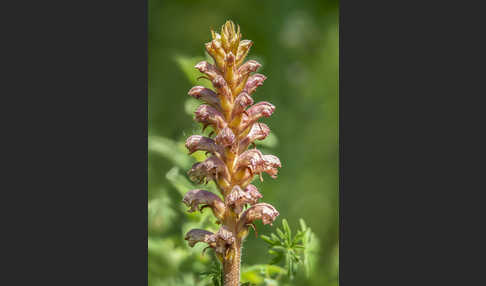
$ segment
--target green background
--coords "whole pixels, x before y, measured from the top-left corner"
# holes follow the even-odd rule
[[[184,215],[180,195],[166,175],[178,161],[182,167],[187,159],[170,149],[182,150],[180,145],[189,135],[200,132],[199,127],[185,111],[193,109],[187,91],[194,85],[183,70],[181,64],[189,70],[194,57],[205,57],[203,43],[210,41],[210,28],[218,30],[225,21],[230,19],[240,25],[243,38],[254,41],[249,58],[257,59],[264,66],[258,71],[268,77],[263,86],[259,87],[254,95],[255,102],[268,101],[276,105],[276,111],[271,117],[263,120],[271,129],[278,141],[273,140],[265,151],[278,156],[283,164],[276,181],[265,175],[265,181],[258,186],[264,197],[262,201],[270,203],[279,210],[280,215],[273,227],[258,225],[258,234],[267,234],[280,224],[282,218],[287,218],[292,229],[297,228],[299,218],[303,218],[316,234],[320,242],[319,260],[315,271],[308,280],[301,275],[289,285],[337,285],[337,275],[339,227],[338,159],[339,155],[338,134],[338,98],[339,62],[338,1],[275,1],[271,0],[217,1],[174,0],[170,1],[149,0],[148,11],[148,38],[149,42],[148,67],[149,116],[148,121],[149,138],[166,138],[174,141],[167,141],[158,149],[149,147],[149,285],[183,285],[168,279],[186,272],[204,270],[202,266],[185,265],[182,252],[187,246],[183,238],[181,226],[188,218]],[[251,233],[244,246],[242,261],[245,265],[268,263],[270,259],[266,244]],[[181,249],[180,259],[175,249]],[[186,170],[181,169],[181,174],[185,176]],[[162,252],[172,251],[170,256]]]

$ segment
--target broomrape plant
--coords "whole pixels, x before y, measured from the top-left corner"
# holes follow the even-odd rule
[[[282,229],[276,227],[276,232],[259,237],[268,244],[272,259],[269,264],[241,265],[242,245],[251,227],[255,229],[254,221],[260,219],[265,224],[272,224],[279,213],[273,206],[259,201],[263,197],[257,187],[250,182],[255,179],[261,178],[264,172],[275,178],[281,165],[279,159],[272,155],[265,155],[253,146],[275,147],[278,141],[267,125],[257,121],[263,117],[269,117],[276,108],[268,102],[253,103],[254,92],[266,78],[263,74],[254,73],[260,65],[255,61],[243,62],[252,44],[250,40],[241,40],[241,34],[232,22],[226,22],[220,33],[212,32],[212,41],[205,45],[209,55],[206,62],[198,58],[176,57],[178,64],[189,80],[196,83],[199,71],[204,74],[201,78],[209,80],[212,85],[191,87],[185,107],[187,114],[195,114],[194,119],[201,124],[205,135],[192,135],[183,142],[177,142],[158,136],[149,136],[149,150],[163,156],[175,165],[166,175],[167,180],[182,198],[183,203],[190,209],[184,213],[172,208],[171,199],[164,187],[159,195],[152,193],[148,206],[149,224],[149,286],[189,285],[208,286],[239,285],[241,279],[243,285],[289,286],[289,280],[293,280],[301,266],[308,277],[316,261],[319,245],[318,240],[301,218],[301,228],[293,234],[286,220],[282,219]],[[170,235],[181,231],[190,247],[206,243],[205,249],[213,249],[214,259],[181,245],[180,235]],[[179,168],[189,169],[188,176],[192,182],[179,172]],[[180,215],[185,216],[181,224],[174,223]],[[201,215],[195,215],[195,211],[200,211]],[[216,217],[216,223],[211,218]]]
[[[195,120],[203,125],[203,130],[210,125],[213,131],[210,137],[195,135],[188,137],[185,145],[191,154],[196,151],[204,151],[211,155],[204,161],[195,163],[188,172],[189,179],[198,184],[214,181],[222,197],[204,189],[195,189],[186,193],[182,201],[190,208],[189,212],[210,208],[220,227],[216,233],[201,229],[191,229],[185,237],[191,247],[200,242],[205,243],[214,250],[222,265],[223,286],[238,286],[240,281],[241,247],[251,227],[255,228],[254,221],[260,219],[265,224],[271,224],[280,213],[269,203],[257,203],[262,197],[259,191],[251,182],[257,174],[263,182],[262,173],[266,173],[275,179],[281,164],[279,158],[273,155],[265,155],[256,148],[247,149],[256,140],[263,140],[270,133],[270,127],[257,121],[263,117],[270,117],[275,110],[275,106],[265,101],[255,103],[251,96],[258,86],[262,85],[266,77],[261,74],[251,74],[258,70],[261,65],[255,60],[244,61],[252,45],[251,40],[242,40],[239,25],[236,30],[234,23],[228,20],[223,26],[220,33],[211,31],[212,41],[205,44],[206,50],[214,61],[214,65],[203,60],[194,67],[204,74],[203,78],[211,81],[214,90],[201,86],[195,86],[189,91],[189,95],[204,102],[195,112]]]

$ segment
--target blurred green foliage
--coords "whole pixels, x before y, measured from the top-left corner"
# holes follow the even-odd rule
[[[149,107],[149,202],[148,206],[149,226],[149,285],[213,285],[215,268],[211,251],[202,254],[203,244],[190,248],[182,238],[189,228],[200,227],[212,230],[218,229],[210,212],[187,213],[181,196],[194,186],[187,178],[186,172],[193,162],[201,160],[205,155],[198,151],[189,157],[183,145],[184,139],[193,134],[201,134],[201,127],[192,120],[192,113],[199,103],[188,96],[187,91],[194,85],[208,85],[208,81],[195,79],[200,75],[192,64],[206,58],[203,45],[210,40],[209,28],[218,29],[226,20],[231,19],[241,26],[243,37],[255,41],[249,55],[264,65],[259,71],[268,77],[263,86],[259,87],[254,96],[255,101],[270,101],[277,107],[273,116],[263,121],[271,127],[272,135],[262,142],[263,152],[278,155],[283,165],[276,180],[265,177],[265,182],[254,181],[267,202],[279,209],[280,215],[273,227],[257,223],[257,232],[270,238],[285,217],[294,236],[301,225],[298,219],[303,218],[315,234],[320,249],[316,258],[315,269],[307,279],[305,271],[297,271],[292,284],[282,284],[288,274],[285,259],[275,265],[267,265],[275,255],[267,253],[268,243],[250,234],[243,248],[242,282],[270,285],[338,285],[339,194],[338,189],[338,64],[339,60],[338,1],[293,1],[253,0],[239,1],[171,0],[149,0],[148,14],[149,44],[148,73]],[[214,185],[210,184],[209,190],[215,191]],[[286,240],[278,239],[283,246]]]

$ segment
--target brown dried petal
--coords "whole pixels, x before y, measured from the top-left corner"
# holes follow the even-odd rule
[[[268,224],[272,225],[272,224],[275,219],[280,213],[271,205],[266,203],[259,203],[255,204],[246,210],[242,215],[240,221],[238,225],[240,229],[244,226],[249,224],[258,219],[262,220],[263,224]]]
[[[224,213],[225,209],[224,202],[215,194],[211,192],[204,190],[196,189],[188,192],[184,195],[183,201],[189,208],[190,206],[189,212],[194,212],[199,209],[201,211],[205,206],[209,206],[212,210],[215,216],[219,219],[221,219]]]
[[[215,138],[216,143],[225,147],[232,145],[235,142],[236,138],[236,137],[233,132],[229,127],[226,127],[222,129]]]
[[[220,101],[216,93],[210,89],[206,88],[202,86],[194,86],[188,93],[189,95],[197,99],[199,99],[205,102],[214,107],[220,108]]]
[[[220,37],[219,34],[213,32],[213,38],[214,40],[210,42],[205,44],[205,47],[208,53],[214,60],[218,67],[221,68],[224,66],[224,59],[225,53],[220,41]]]
[[[266,79],[266,76],[265,76],[261,74],[255,74],[251,76],[250,76],[246,82],[244,89],[244,91],[251,95],[256,89],[259,86],[263,85],[263,83]]]
[[[203,242],[214,246],[215,244],[215,234],[211,232],[205,230],[199,229],[191,229],[186,235],[184,239],[188,241],[188,243],[192,248],[196,243],[200,242]]]
[[[226,124],[223,116],[220,111],[211,106],[202,104],[204,105],[199,106],[195,112],[195,117],[196,121],[201,122],[205,128],[207,125],[211,125],[214,127],[218,129],[223,128]]]

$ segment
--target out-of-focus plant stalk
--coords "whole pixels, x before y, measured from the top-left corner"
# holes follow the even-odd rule
[[[204,151],[211,154],[205,161],[194,164],[188,173],[190,179],[197,183],[208,182],[213,179],[222,195],[222,199],[217,195],[208,191],[199,189],[189,191],[182,201],[190,207],[191,212],[209,207],[221,226],[216,234],[198,228],[188,232],[185,237],[191,247],[198,242],[204,242],[214,249],[223,266],[223,285],[228,286],[238,286],[240,278],[241,247],[250,227],[256,219],[261,219],[264,224],[271,224],[279,214],[277,210],[269,204],[257,202],[262,196],[251,182],[256,174],[262,179],[262,173],[265,172],[275,179],[281,165],[280,160],[274,155],[264,155],[257,149],[247,149],[256,140],[262,140],[271,132],[267,125],[257,122],[261,117],[269,117],[276,108],[268,102],[254,103],[251,95],[266,78],[263,74],[253,74],[261,65],[254,60],[244,61],[253,42],[241,39],[240,26],[236,28],[233,22],[228,21],[223,25],[220,34],[211,30],[212,40],[205,44],[206,50],[214,60],[214,65],[204,61],[194,66],[212,83],[214,90],[199,86],[193,87],[188,94],[204,102],[195,112],[195,119],[206,127],[211,126],[213,130],[212,136],[208,137],[193,135],[187,139],[186,145],[190,153],[197,151]]]

